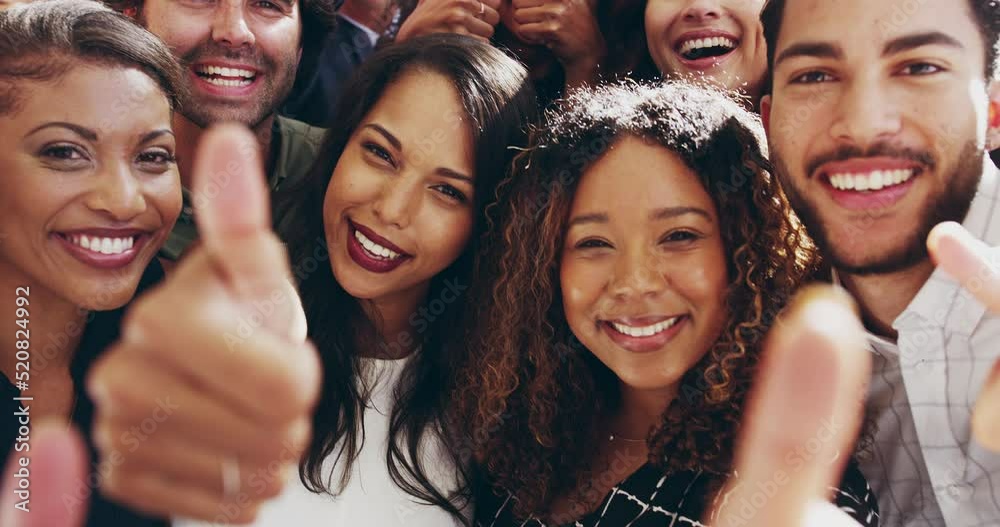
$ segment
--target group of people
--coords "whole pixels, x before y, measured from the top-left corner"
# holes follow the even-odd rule
[[[616,0],[422,0],[416,3],[318,0],[39,0],[0,11],[0,283],[16,297],[0,357],[0,444],[4,448],[0,525],[31,526],[361,525],[366,526],[989,526],[1000,522],[1000,281],[994,247],[1000,244],[1000,171],[988,153],[1000,146],[1000,0]],[[645,41],[621,23],[636,18]]]

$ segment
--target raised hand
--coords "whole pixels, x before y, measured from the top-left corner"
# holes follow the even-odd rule
[[[596,0],[513,0],[514,18],[517,24],[514,32],[526,42],[549,47],[566,70],[566,83],[569,88],[588,82],[595,82],[599,63],[604,60],[607,53],[605,41],[597,23],[596,8]]]
[[[727,498],[705,521],[715,527],[837,527],[858,526],[853,520],[830,503],[829,488],[837,486],[846,462],[850,458],[861,421],[866,384],[870,373],[870,358],[866,350],[863,329],[846,296],[827,287],[814,286],[803,291],[797,296],[783,323],[772,330],[744,417],[736,457],[736,476],[727,483]]]
[[[436,33],[451,33],[471,35],[486,40],[492,37],[496,25],[500,19],[499,11],[500,0],[420,0],[413,12],[402,24],[396,36],[396,42],[401,42],[418,36]]]
[[[83,443],[77,432],[66,428],[65,423],[49,422],[33,427],[27,466],[21,467],[20,456],[12,453],[3,474],[4,479],[0,509],[0,525],[7,527],[82,527],[85,519],[87,500],[77,494],[80,489],[88,489],[85,483],[88,469],[88,456]],[[28,494],[20,495],[15,492],[20,486],[15,475],[22,468],[27,472]]]
[[[957,280],[993,313],[1000,315],[1000,250],[990,247],[970,234],[958,223],[946,222],[935,227],[928,238],[928,248],[936,263],[946,272]],[[1000,453],[1000,361],[993,367],[977,400],[972,420],[972,432],[980,444]]]
[[[149,514],[241,523],[253,519],[261,503],[281,491],[310,437],[312,412],[320,390],[321,368],[315,349],[305,341],[305,317],[291,281],[285,248],[270,229],[267,189],[255,138],[246,130],[232,124],[210,129],[203,137],[194,166],[194,197],[202,243],[161,286],[131,305],[122,330],[122,340],[110,349],[91,372],[87,387],[97,407],[93,438],[110,470],[98,490],[111,498]]]

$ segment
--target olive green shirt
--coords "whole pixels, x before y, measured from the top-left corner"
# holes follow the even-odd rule
[[[272,194],[282,186],[296,183],[305,177],[319,153],[327,129],[311,126],[299,121],[277,115],[274,121],[271,147],[276,151],[274,168],[268,178],[268,184]],[[179,218],[160,252],[160,256],[169,260],[176,261],[198,237],[191,196],[189,189],[183,187],[183,207]],[[283,218],[272,217],[274,224],[278,224]],[[277,213],[272,199],[272,215]],[[283,214],[287,214],[291,209],[286,209]]]

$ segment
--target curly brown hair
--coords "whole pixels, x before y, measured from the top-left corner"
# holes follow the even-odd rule
[[[648,438],[650,461],[668,473],[702,471],[720,481],[729,471],[743,402],[766,332],[799,285],[819,266],[817,253],[771,172],[759,118],[746,110],[741,100],[708,86],[675,81],[653,85],[626,83],[575,92],[547,117],[547,124],[532,132],[531,147],[518,157],[505,189],[505,205],[492,213],[496,224],[478,275],[496,277],[495,282],[478,284],[481,301],[468,340],[468,355],[459,372],[450,422],[460,424],[462,437],[480,463],[488,489],[499,495],[513,494],[516,515],[549,514],[552,501],[567,492],[588,487],[601,423],[615,410],[619,380],[573,337],[561,307],[559,263],[570,208],[581,177],[620,137],[634,136],[676,152],[697,175],[717,208],[728,260],[727,320],[717,341],[694,368],[684,375],[679,393]]]

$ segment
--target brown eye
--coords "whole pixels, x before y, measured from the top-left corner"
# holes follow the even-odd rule
[[[362,146],[365,150],[391,166],[395,167],[395,162],[391,154],[385,149],[376,143],[370,142],[365,142]]]

